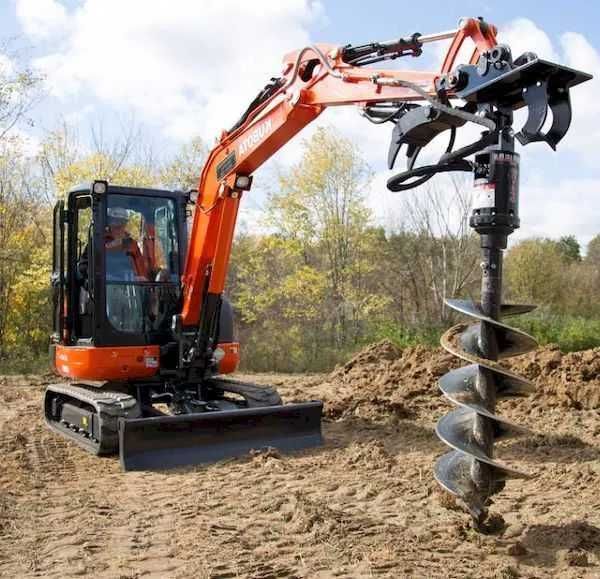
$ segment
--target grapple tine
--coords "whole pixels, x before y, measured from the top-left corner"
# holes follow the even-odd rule
[[[532,142],[541,141],[549,142],[546,137],[542,132],[542,128],[546,120],[548,111],[548,86],[546,81],[542,82],[538,81],[537,83],[523,89],[523,99],[528,108],[528,116],[525,124],[519,133],[514,136],[524,145]]]
[[[572,118],[572,110],[570,100],[570,94],[568,90],[558,88],[549,99],[549,104],[553,117],[553,122],[546,136],[548,142],[553,149],[556,149],[556,145],[561,141],[569,129]]]
[[[532,142],[542,141],[547,142],[553,150],[566,134],[570,126],[572,115],[569,90],[563,87],[552,88],[547,81],[539,81],[533,85],[524,89],[523,99],[528,108],[528,118],[520,132],[515,135],[521,144],[525,145]],[[549,108],[552,114],[552,123],[550,129],[544,134],[542,129],[547,117]]]

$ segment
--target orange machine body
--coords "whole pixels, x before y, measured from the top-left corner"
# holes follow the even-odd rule
[[[151,378],[158,374],[160,367],[160,346],[120,346],[116,347],[70,346],[56,345],[53,360],[55,371],[63,377],[74,380],[113,381],[121,381],[142,380]],[[218,362],[218,370],[220,374],[226,374],[234,372],[238,368],[240,355],[239,343],[235,342],[219,343],[217,350]]]

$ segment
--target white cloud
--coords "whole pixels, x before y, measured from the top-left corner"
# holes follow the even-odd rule
[[[533,51],[540,57],[595,75],[593,79],[573,88],[570,92],[573,111],[573,120],[569,131],[558,147],[559,152],[568,150],[574,152],[593,167],[597,167],[597,151],[600,146],[600,126],[595,122],[590,122],[600,116],[600,101],[597,97],[600,91],[600,55],[584,36],[578,33],[568,32],[561,35],[559,39],[560,50],[556,48],[546,33],[530,20],[520,18],[510,23],[500,31],[499,40],[510,44],[514,58],[526,51]],[[517,117],[524,122],[524,111]]]
[[[548,35],[531,20],[523,18],[519,18],[512,21],[507,25],[500,28],[498,32],[498,41],[509,45],[512,53],[515,58],[525,52],[534,52],[541,58],[554,61],[560,60]]]
[[[598,151],[600,147],[600,125],[597,121],[600,117],[600,100],[598,96],[600,92],[600,55],[582,34],[570,32],[561,35],[561,44],[564,54],[564,63],[573,68],[593,74],[594,78],[575,88],[571,91],[571,98],[573,109],[573,120],[571,128],[565,139],[564,145],[570,150],[575,152],[592,167],[598,169]]]
[[[67,15],[64,6],[55,0],[17,0],[16,5],[16,13],[26,35],[34,39],[46,39],[61,33],[67,27]]]
[[[600,179],[568,177],[550,184],[545,177],[538,173],[521,185],[520,210],[522,228],[515,233],[513,241],[529,237],[550,237],[555,238],[566,235],[575,235],[581,243],[587,244],[591,238],[600,233]]]
[[[322,11],[320,3],[309,0],[258,0],[252,3],[227,0],[148,2],[144,0],[84,0],[80,5],[68,12],[62,41],[49,44],[47,55],[37,59],[34,63],[47,74],[52,94],[61,97],[73,96],[87,91],[105,103],[134,110],[145,120],[157,125],[174,138],[187,138],[200,134],[212,142],[221,129],[233,124],[249,102],[270,77],[279,74],[283,54],[309,43],[308,25],[318,19]],[[19,17],[26,33],[37,34],[39,18],[28,7],[33,0],[18,0]]]

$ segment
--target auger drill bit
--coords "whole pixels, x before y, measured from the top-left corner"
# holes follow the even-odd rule
[[[506,479],[527,477],[527,475],[508,467],[494,458],[494,442],[526,431],[496,413],[496,402],[498,398],[527,395],[533,388],[530,382],[503,368],[497,360],[525,353],[535,348],[537,344],[532,337],[501,322],[502,317],[530,312],[535,306],[502,304],[503,252],[507,245],[507,237],[519,226],[518,209],[518,190],[519,156],[511,150],[512,138],[511,134],[502,140],[503,148],[478,155],[475,161],[476,200],[470,224],[480,236],[482,256],[481,302],[447,300],[448,306],[468,317],[476,319],[476,323],[456,325],[442,336],[442,345],[446,350],[471,364],[448,373],[441,378],[439,385],[443,394],[460,408],[441,419],[437,426],[437,435],[454,450],[440,458],[435,467],[435,477],[444,488],[461,499],[479,527],[485,522],[490,497],[503,489]]]

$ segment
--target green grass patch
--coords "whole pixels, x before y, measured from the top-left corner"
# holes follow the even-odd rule
[[[31,374],[42,374],[50,372],[50,368],[48,354],[36,357],[16,356],[0,360],[0,375]]]
[[[565,352],[585,350],[600,347],[600,319],[579,316],[561,315],[542,310],[527,315],[511,318],[506,321],[512,326],[519,328],[535,337],[541,345],[556,344]],[[417,328],[407,327],[391,322],[382,322],[373,327],[364,342],[366,344],[384,339],[388,339],[401,348],[419,345],[438,347],[441,334],[448,328],[431,327]]]
[[[374,326],[365,340],[365,345],[385,339],[389,340],[397,346],[403,348],[419,345],[434,346],[438,346],[440,337],[444,330],[439,328],[433,327],[414,328],[405,326],[392,322],[382,322]]]
[[[509,319],[510,324],[523,330],[535,337],[541,345],[553,343],[558,344],[562,351],[567,352],[591,349],[600,346],[600,319],[594,318],[588,318],[577,316],[559,315],[543,311]]]

